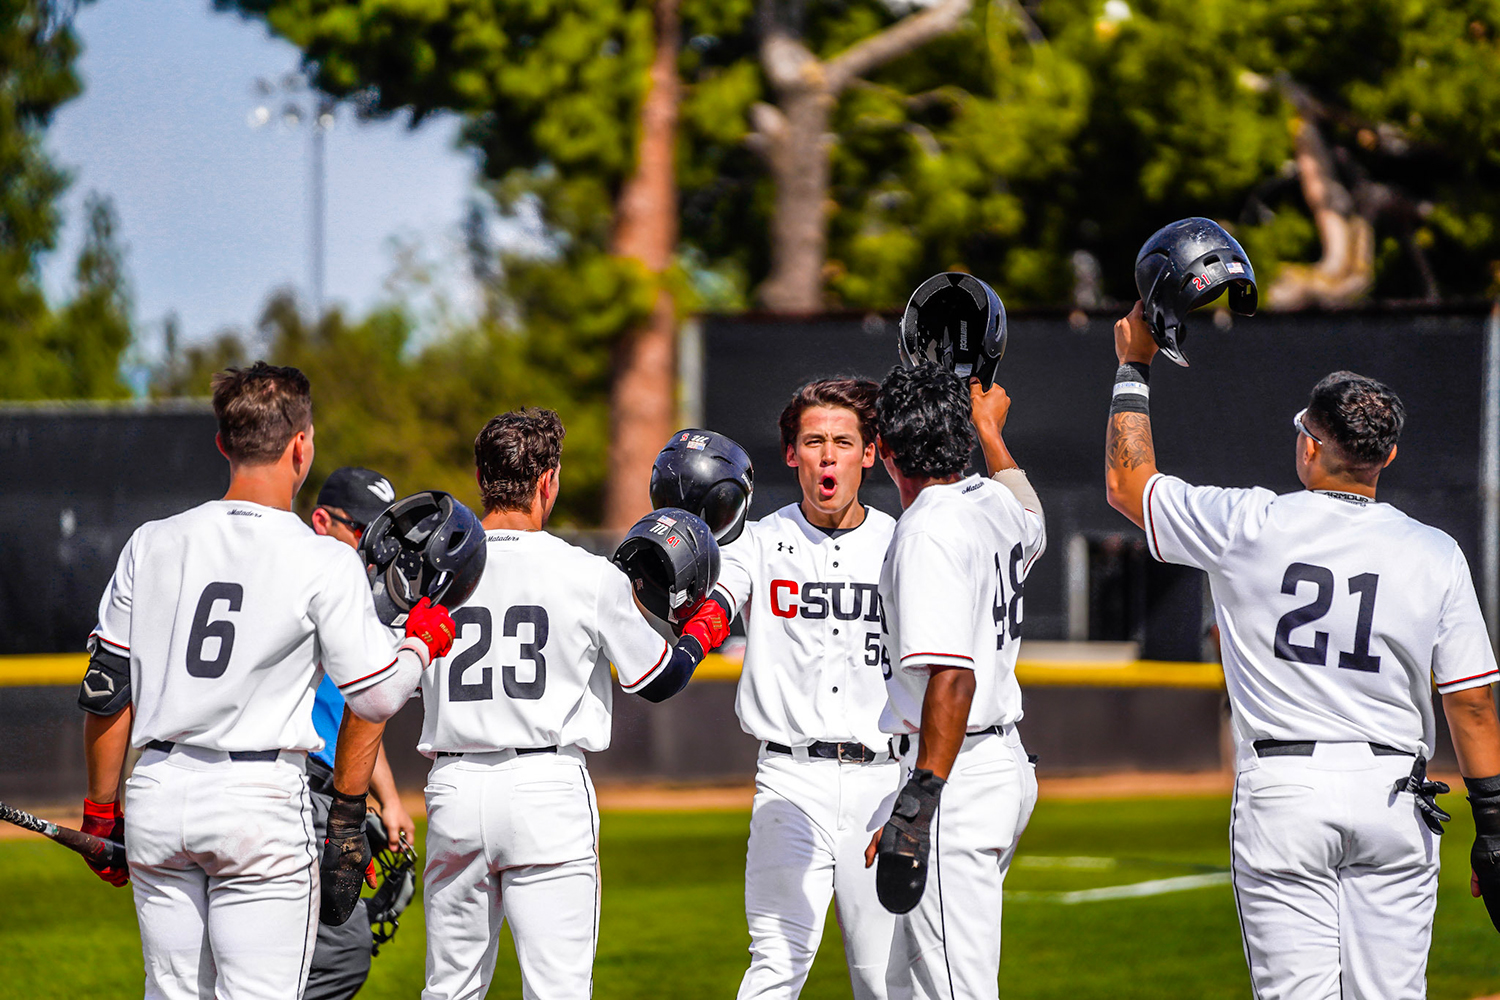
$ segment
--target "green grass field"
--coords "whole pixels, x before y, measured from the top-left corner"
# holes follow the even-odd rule
[[[1070,893],[1153,880],[1215,875],[1228,865],[1226,797],[1043,803],[1036,810],[1008,884],[1000,994],[1008,1000],[1123,1000],[1127,998],[1247,998],[1249,991],[1230,888],[1222,883],[1150,897],[1064,902]],[[602,818],[604,903],[594,995],[602,1000],[733,997],[748,957],[742,905],[742,876],[748,814],[737,812],[663,813],[612,812]],[[0,994],[19,998],[139,997],[141,961],[130,895],[101,884],[70,853],[45,842],[0,842],[0,870],[5,886],[0,918]],[[1468,807],[1459,795],[1451,795],[1444,805],[1456,818],[1444,840],[1444,872],[1429,977],[1432,1000],[1462,1000],[1500,991],[1500,943],[1480,904],[1467,896]],[[416,998],[424,972],[420,901],[409,910],[397,939],[381,952],[362,998]],[[832,919],[804,997],[813,1000],[850,997],[837,927]],[[504,947],[491,997],[518,997],[520,979],[509,947]]]

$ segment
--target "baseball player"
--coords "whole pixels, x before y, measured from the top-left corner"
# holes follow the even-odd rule
[[[451,655],[434,660],[421,679],[425,723],[418,749],[434,761],[425,791],[428,815],[424,893],[427,951],[425,1000],[484,996],[492,978],[502,924],[509,922],[521,969],[523,997],[589,998],[599,913],[598,812],[583,752],[604,750],[609,744],[612,713],[611,663],[624,690],[658,702],[682,689],[705,652],[722,642],[729,624],[713,606],[688,619],[675,648],[657,634],[634,603],[631,581],[610,561],[569,544],[544,530],[558,495],[563,425],[551,410],[525,409],[494,417],[475,439],[475,456],[488,545],[486,568],[471,598],[454,616],[460,633]],[[362,781],[379,727],[353,724],[342,734],[335,781]]]
[[[1393,460],[1406,413],[1397,395],[1378,381],[1337,371],[1314,386],[1307,407],[1294,416],[1296,472],[1307,490],[1279,496],[1267,490],[1197,487],[1157,471],[1149,415],[1149,366],[1158,349],[1138,305],[1114,327],[1119,367],[1107,426],[1108,502],[1144,529],[1152,556],[1209,573],[1237,747],[1231,834],[1234,889],[1254,995],[1258,998],[1420,998],[1426,995],[1425,970],[1437,894],[1441,814],[1433,798],[1448,787],[1424,778],[1434,743],[1433,682],[1440,692],[1480,833],[1473,866],[1493,911],[1500,818],[1500,732],[1490,691],[1498,673],[1465,558],[1452,538],[1375,499],[1380,472]]]
[[[131,880],[141,929],[147,998],[285,999],[302,995],[316,929],[319,869],[305,769],[307,753],[321,747],[310,714],[321,669],[334,679],[352,710],[374,720],[394,714],[432,654],[447,646],[408,637],[398,645],[378,619],[360,560],[348,546],[313,534],[289,508],[313,461],[310,385],[301,371],[259,363],[215,375],[212,385],[220,449],[229,461],[231,478],[226,497],[138,528],[127,542],[102,600],[79,702],[86,711],[85,742],[89,789],[85,810],[123,830],[129,872],[106,869],[99,874],[118,885]],[[126,784],[123,811],[118,796],[122,764],[130,744],[144,751]],[[430,631],[447,613],[426,610],[416,624]]]
[[[305,1000],[340,1000],[354,996],[369,976],[374,941],[363,900],[352,918],[339,925],[320,922],[304,995]],[[341,467],[330,473],[319,492],[310,520],[315,534],[332,537],[356,549],[365,527],[396,499],[391,483],[376,471],[359,467]],[[320,843],[326,835],[328,814],[332,803],[332,778],[337,738],[345,709],[345,701],[333,679],[325,674],[316,691],[312,712],[313,725],[324,746],[308,754],[307,773],[311,794],[315,836]],[[400,851],[402,833],[408,843],[415,843],[415,825],[401,801],[391,770],[381,747],[370,781],[370,788],[389,838],[390,849]]]
[[[875,882],[881,901],[899,916],[888,982],[891,998],[997,998],[1003,882],[1037,798],[1035,771],[1016,731],[1023,704],[1014,671],[1022,630],[1022,593],[1028,572],[1046,545],[1041,503],[1002,441],[1010,399],[997,384],[985,392],[976,377],[968,385],[950,371],[931,363],[893,370],[881,385],[878,407],[881,458],[899,489],[903,508],[882,570],[880,588],[884,612],[882,661],[889,701],[881,723],[894,735],[905,779],[886,824],[868,843],[866,864],[878,864]],[[977,431],[991,478],[964,474]]]
[[[839,377],[809,383],[798,390],[779,417],[785,463],[795,470],[802,498],[747,526],[740,538],[724,547],[722,573],[713,597],[727,619],[743,614],[748,639],[735,705],[743,729],[761,742],[745,874],[745,901],[752,960],[739,988],[739,998],[798,997],[819,947],[831,896],[836,900],[854,996],[882,999],[894,919],[876,900],[872,881],[861,865],[863,847],[889,807],[898,775],[878,720],[885,698],[879,667],[878,572],[895,524],[891,517],[859,502],[859,486],[875,459],[874,382]]]

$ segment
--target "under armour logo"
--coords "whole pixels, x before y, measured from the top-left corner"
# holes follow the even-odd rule
[[[782,542],[778,542],[777,547],[777,552],[785,551],[789,554],[794,554],[794,547],[790,544]]]

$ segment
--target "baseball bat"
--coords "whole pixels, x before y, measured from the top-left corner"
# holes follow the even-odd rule
[[[0,802],[0,819],[40,834],[76,852],[95,865],[123,868],[127,865],[124,845],[44,820],[30,813]]]

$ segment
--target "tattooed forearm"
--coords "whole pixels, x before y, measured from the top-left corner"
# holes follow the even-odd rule
[[[1149,416],[1143,413],[1126,412],[1112,415],[1108,424],[1106,454],[1107,468],[1127,471],[1139,468],[1156,466]]]

